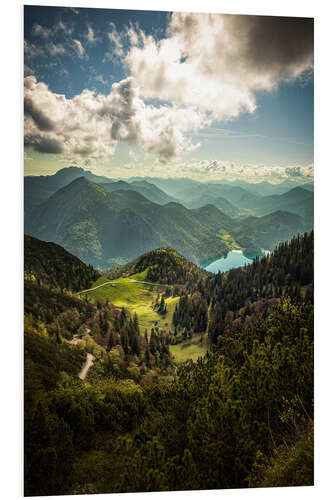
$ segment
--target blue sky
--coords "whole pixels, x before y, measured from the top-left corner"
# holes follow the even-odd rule
[[[266,179],[275,182],[291,176],[305,180],[313,175],[313,45],[311,20],[255,17],[188,14],[143,11],[41,7],[25,7],[24,19],[25,57],[25,175],[51,174],[65,166],[75,164],[112,177],[129,177],[135,175],[188,176],[204,180],[242,177],[253,181]]]

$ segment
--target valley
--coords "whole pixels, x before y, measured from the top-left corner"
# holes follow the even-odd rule
[[[268,434],[274,433],[274,440],[282,447],[286,435],[295,436],[273,414],[285,411],[286,398],[298,393],[297,411],[304,426],[295,444],[295,453],[302,448],[304,468],[311,462],[313,320],[313,233],[281,244],[274,252],[247,266],[217,274],[212,274],[190,262],[173,249],[165,247],[145,253],[118,269],[109,269],[100,274],[57,245],[25,236],[25,353],[26,455],[30,457],[27,484],[30,492],[75,492],[128,491],[123,478],[133,486],[131,476],[124,476],[108,466],[117,458],[120,470],[124,471],[129,460],[133,468],[139,456],[147,456],[141,437],[147,435],[149,450],[152,446],[151,435],[159,447],[170,450],[170,455],[163,455],[153,464],[157,477],[177,459],[178,452],[185,459],[182,441],[185,432],[195,468],[191,481],[198,477],[203,487],[209,470],[198,476],[202,453],[208,457],[212,449],[226,457],[230,454],[215,441],[215,432],[221,432],[221,425],[229,425],[239,440],[244,434],[244,426],[239,427],[239,412],[246,414],[246,434],[254,443],[254,448],[237,452],[238,460],[250,460],[251,481],[262,481],[255,471],[255,450],[263,449],[267,458],[279,452],[266,446]],[[37,458],[36,446],[43,454],[43,461],[48,467],[54,462],[59,481],[45,481],[32,475]],[[201,453],[197,449],[197,438],[192,437],[192,424],[201,437],[202,421],[192,417],[198,404],[209,414],[213,435],[199,440]],[[51,457],[44,443],[52,444],[62,460]],[[246,477],[234,479],[234,486],[251,484]],[[261,388],[250,385],[254,377],[266,381]],[[268,428],[266,415],[267,407],[273,413]],[[259,419],[264,434],[258,435],[256,423]],[[214,396],[218,408],[211,412],[211,400]],[[302,484],[310,482],[312,478],[304,472]],[[168,485],[173,484],[171,468],[168,474]],[[303,439],[309,439],[309,446],[304,452]],[[293,466],[292,456],[286,460],[289,468]]]
[[[244,256],[241,250],[231,250],[226,257],[216,260],[211,263],[207,266],[205,268],[207,271],[215,273],[220,272],[225,272],[230,270],[230,269],[242,267],[252,262],[252,260]]]
[[[313,191],[299,187],[282,194],[262,197],[239,186],[193,182],[188,179],[174,179],[173,185],[179,184],[183,190],[171,190],[172,195],[162,191],[161,187],[145,180],[119,181],[105,182],[90,173],[72,167],[47,178],[28,177],[25,185],[27,201],[33,193],[33,199],[39,200],[25,212],[25,233],[46,241],[52,241],[59,244],[88,264],[100,269],[119,266],[148,251],[165,246],[173,248],[195,263],[203,266],[212,261],[228,255],[228,251],[240,248],[248,258],[262,255],[261,247],[272,251],[280,242],[290,239],[293,235],[311,230],[313,226]],[[49,192],[44,186],[52,186],[54,192],[48,197]],[[65,183],[66,175],[70,182],[59,189],[57,187]]]
[[[271,488],[261,492],[273,496],[273,487],[300,487],[290,494],[307,496],[304,487],[314,485],[314,235],[314,19],[293,14],[271,15],[267,2],[253,15],[161,10],[87,7],[25,5],[21,64],[24,75],[24,137],[20,138],[18,150],[24,145],[24,429],[23,456],[12,465],[24,464],[24,497],[150,493],[198,491],[243,492],[248,488]],[[9,298],[8,325],[2,334],[10,339],[8,358],[10,375],[15,332],[12,301],[20,305],[20,293]],[[18,242],[12,253],[14,257],[19,253],[18,221],[11,224],[9,207],[5,213],[5,239]],[[15,284],[12,275],[21,262],[5,262],[11,286]],[[2,200],[20,206],[20,184],[15,195]],[[6,422],[9,456],[15,451]],[[10,153],[7,169],[19,169]],[[8,478],[11,492],[22,483]],[[316,332],[318,338],[329,336],[329,329]],[[18,394],[15,386],[7,403]],[[6,124],[16,114],[10,110]]]
[[[164,293],[166,285],[156,283],[148,284],[150,283],[135,280],[130,278],[120,278],[110,281],[101,276],[92,286],[92,290],[83,292],[90,300],[94,301],[99,299],[108,300],[117,307],[121,308],[123,307],[129,310],[132,314],[137,313],[140,328],[144,331],[146,328],[149,332],[154,326],[172,328],[172,315],[174,311],[175,305],[179,299],[178,297],[169,297],[165,299],[166,307],[166,314],[161,315],[156,312],[153,307],[158,296]]]
[[[26,211],[26,230],[36,236],[25,235],[25,397],[26,455],[28,459],[26,486],[29,493],[95,493],[182,488],[184,472],[174,475],[174,463],[181,469],[190,459],[193,469],[185,467],[192,483],[197,480],[201,488],[270,484],[270,461],[290,451],[284,447],[285,439],[293,439],[296,453],[308,442],[301,468],[304,479],[300,484],[310,484],[312,476],[305,471],[312,459],[313,240],[311,208],[305,216],[281,210],[256,216],[249,203],[267,207],[271,198],[277,209],[277,195],[244,194],[245,187],[208,187],[210,204],[197,207],[197,202],[179,201],[180,192],[165,193],[150,182],[111,182],[81,175]],[[244,439],[254,444],[235,453],[247,472],[225,483],[223,474],[216,479],[202,463],[209,463],[212,450],[230,464],[233,435],[238,443]],[[156,480],[152,481],[144,476],[127,474],[127,463],[132,470],[140,460],[152,464]],[[41,453],[46,467],[55,467],[56,477],[50,481],[34,474]],[[288,424],[281,426],[279,415],[295,412],[302,432],[296,435]],[[256,456],[259,450],[265,458],[264,477],[256,472]],[[156,445],[161,452],[157,461],[150,462],[149,450]],[[205,186],[183,180],[180,184],[203,191]],[[230,428],[222,443],[214,437],[222,432],[221,426]],[[206,432],[206,415],[209,419],[212,435]],[[276,446],[267,445],[272,432]],[[285,462],[294,468],[292,454]],[[311,203],[311,193],[308,189],[306,203]],[[142,488],[134,481],[142,477]],[[212,398],[218,407],[211,411]],[[267,410],[272,416],[267,426]],[[257,388],[252,380],[262,381]],[[58,175],[63,179],[67,169]]]

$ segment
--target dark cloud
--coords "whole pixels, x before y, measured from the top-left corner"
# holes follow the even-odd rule
[[[154,98],[182,105],[193,106],[212,115],[218,119],[228,119],[237,117],[242,112],[254,112],[256,108],[256,92],[261,91],[271,91],[283,81],[292,81],[313,70],[313,19],[211,14],[181,13],[177,12],[172,14],[166,37],[159,41],[144,35],[142,44],[133,44],[124,60],[141,89],[141,94],[146,98]]]
[[[290,176],[291,177],[301,177],[302,175],[302,173],[300,167],[287,167],[285,170],[286,174]]]
[[[307,18],[276,17],[262,16],[235,16],[226,19],[230,24],[230,29],[240,41],[240,55],[248,67],[255,71],[260,72],[273,71],[277,77],[288,76],[289,72],[293,72],[293,66],[311,65],[313,57],[313,18]]]
[[[24,100],[24,111],[25,115],[30,116],[34,121],[39,130],[44,131],[50,131],[54,130],[54,125],[51,120],[47,117],[43,111],[37,108],[31,98],[26,97]]]
[[[24,139],[24,145],[27,147],[31,147],[38,152],[43,153],[55,154],[59,154],[63,153],[62,143],[56,138],[44,137],[40,135],[36,134],[32,136],[26,135]]]

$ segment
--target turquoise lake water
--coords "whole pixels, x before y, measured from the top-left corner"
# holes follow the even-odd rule
[[[213,262],[206,267],[205,266],[205,270],[212,272],[212,273],[225,272],[231,269],[245,266],[246,264],[250,264],[253,260],[244,256],[242,252],[237,250],[233,250],[228,252],[227,256],[225,258],[221,258]]]

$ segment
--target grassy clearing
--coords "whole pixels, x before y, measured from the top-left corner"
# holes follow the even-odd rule
[[[174,356],[175,361],[179,362],[183,362],[189,359],[196,361],[199,357],[204,355],[207,350],[207,341],[204,337],[203,343],[200,343],[200,335],[196,335],[190,340],[185,341],[180,344],[170,346],[170,350]]]
[[[136,312],[138,316],[140,329],[143,333],[146,327],[149,333],[153,324],[162,328],[167,329],[172,327],[172,317],[176,304],[179,300],[179,297],[170,297],[166,299],[167,313],[164,317],[153,310],[153,304],[158,294],[163,292],[166,287],[145,284],[141,283],[132,283],[127,281],[130,279],[145,279],[144,272],[134,275],[129,278],[121,278],[113,280],[114,286],[108,284],[95,290],[87,292],[88,298],[94,300],[101,299],[108,300],[118,307],[125,307],[132,313]],[[92,288],[111,281],[101,276],[92,286]]]
[[[233,237],[226,231],[222,229],[218,231],[217,236],[228,246],[230,250],[235,249],[241,249],[240,245],[239,245]]]
[[[131,279],[142,280],[143,280],[150,281],[148,280],[147,280],[147,276],[149,268],[146,268],[145,270],[139,273],[138,273],[131,275]]]

